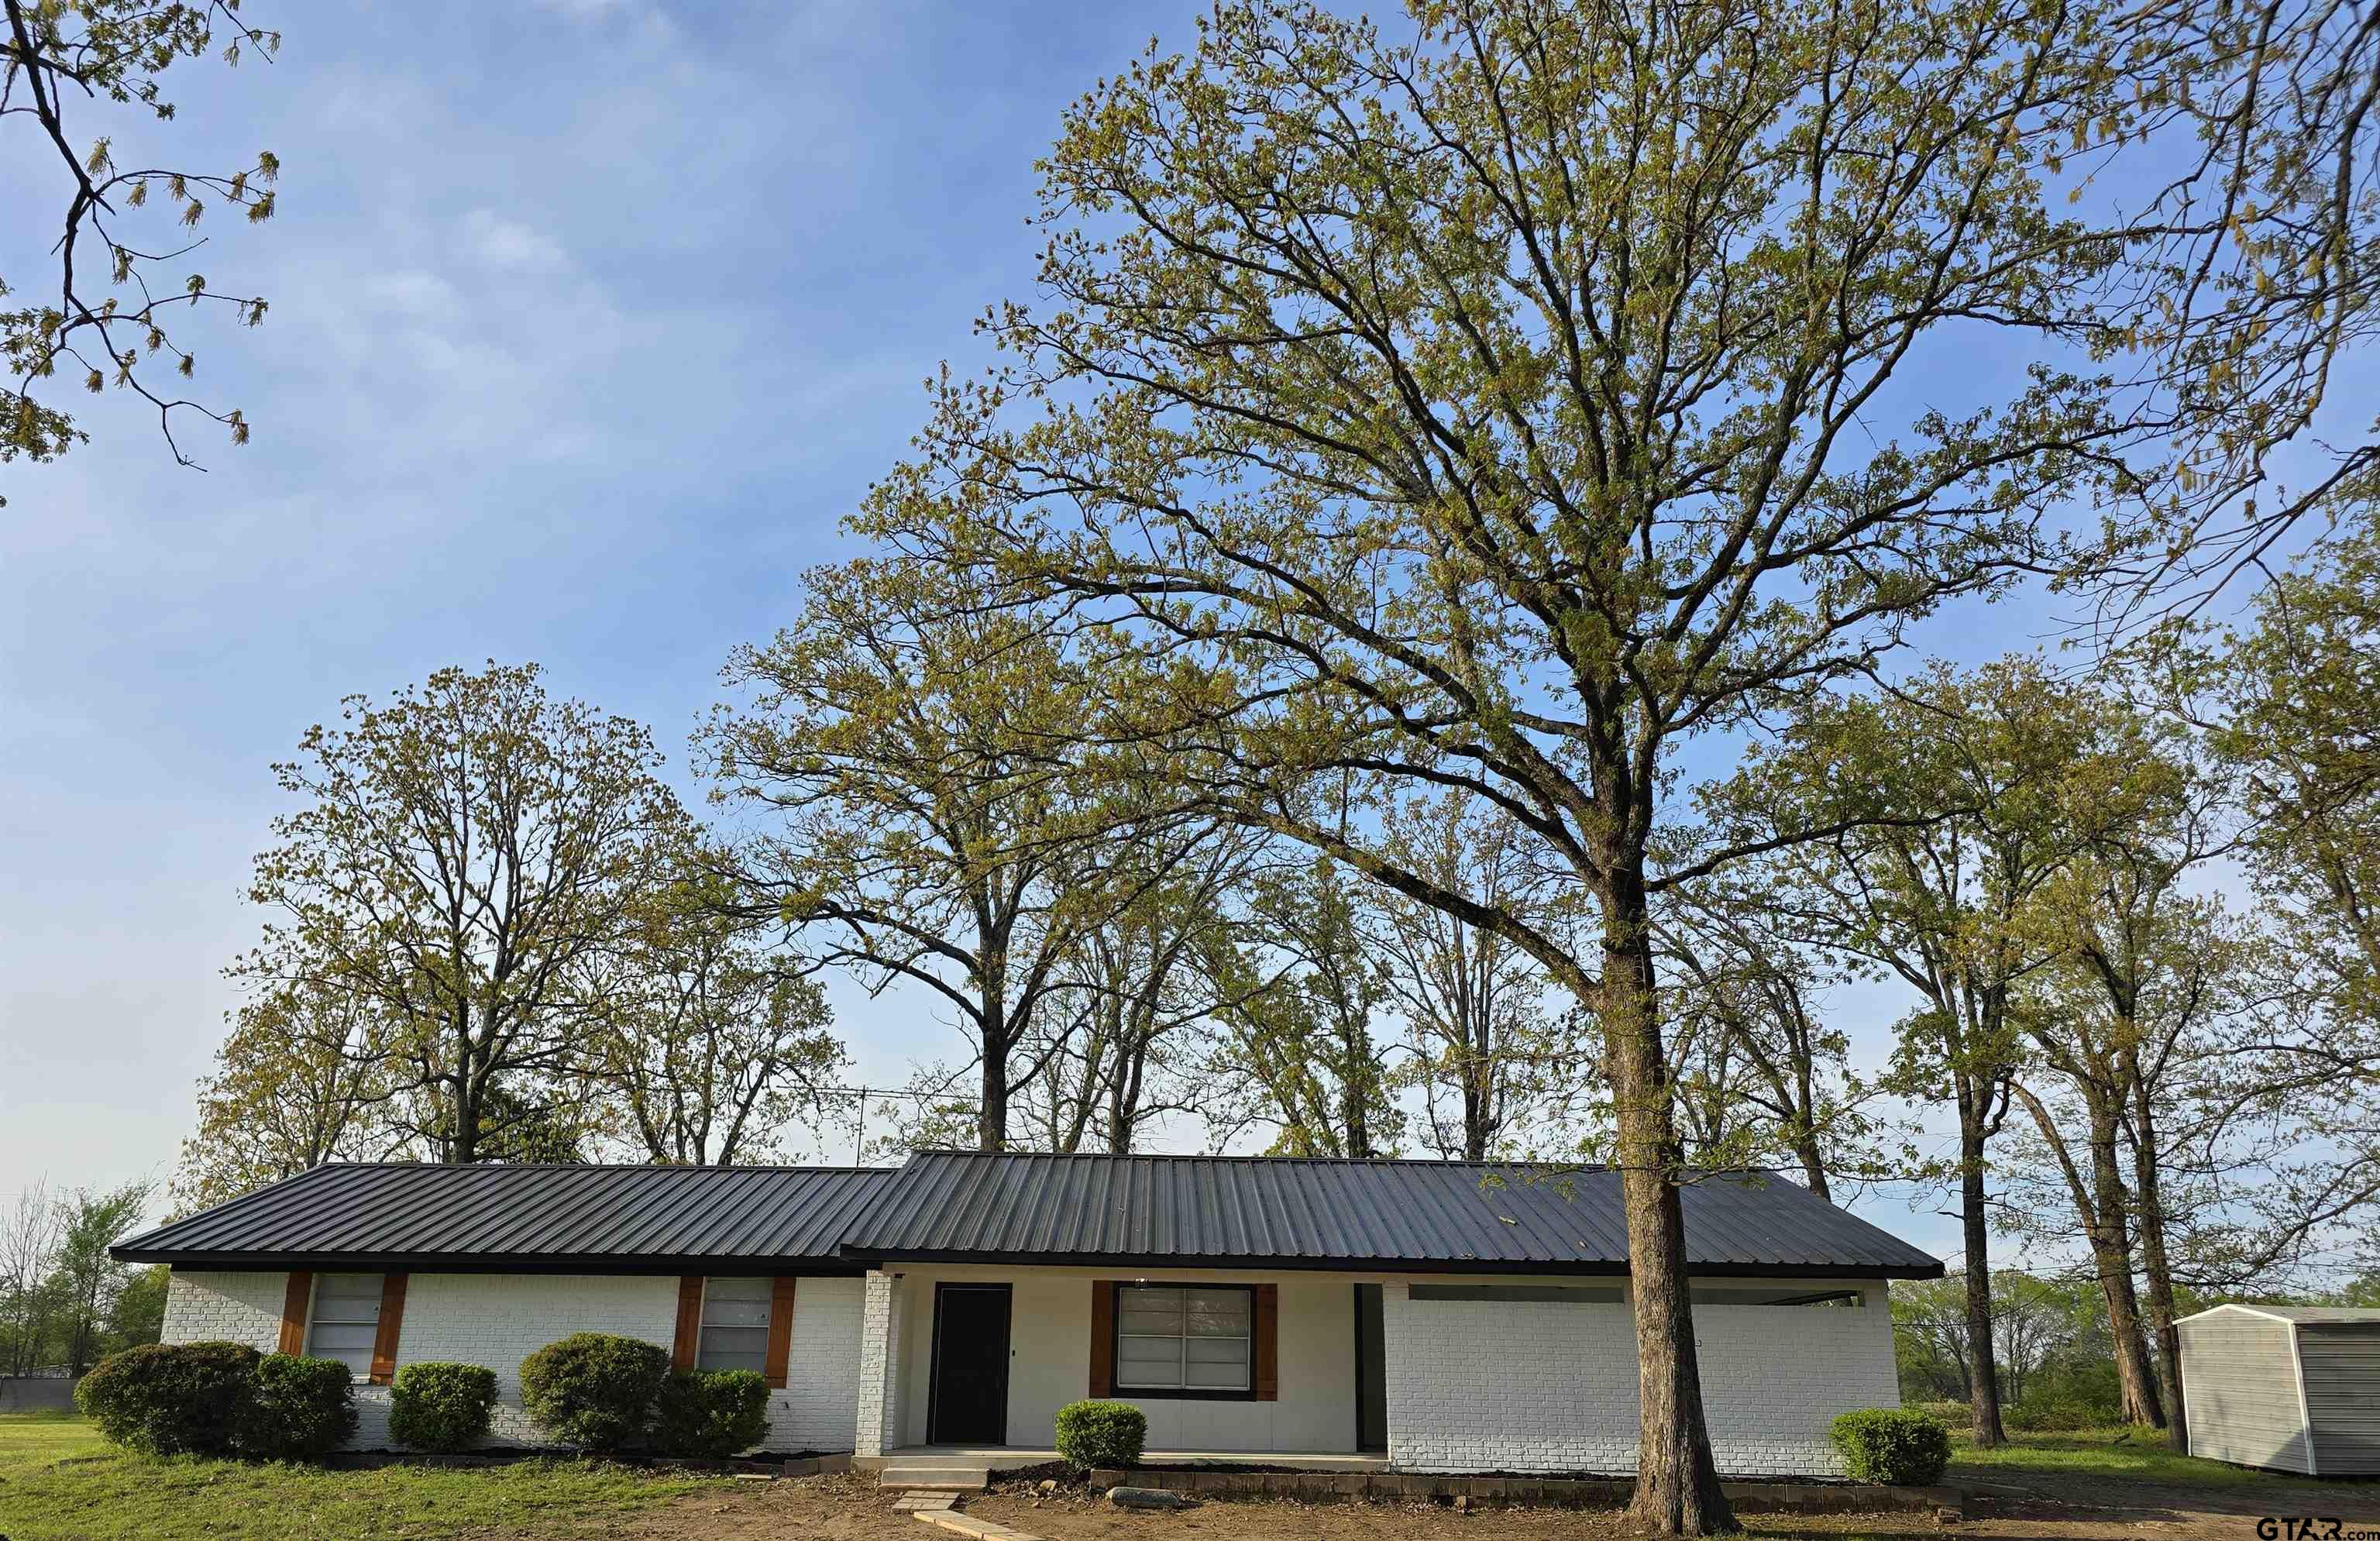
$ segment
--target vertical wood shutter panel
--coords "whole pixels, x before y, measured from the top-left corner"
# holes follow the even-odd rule
[[[787,1386],[789,1355],[797,1280],[795,1276],[778,1276],[773,1279],[763,1376],[769,1387],[782,1389]]]
[[[1256,1400],[1278,1401],[1278,1285],[1269,1283],[1254,1285],[1254,1388]]]
[[[1103,1399],[1112,1395],[1114,1376],[1115,1315],[1118,1283],[1101,1280],[1092,1284],[1088,1398]]]
[[[370,1384],[383,1386],[391,1384],[395,1371],[408,1275],[393,1271],[383,1276],[382,1299],[369,1379]]]
[[[310,1271],[297,1270],[287,1274],[278,1341],[278,1353],[287,1355],[299,1355],[304,1350],[310,1302],[312,1275]]]
[[[672,1363],[674,1370],[687,1371],[696,1367],[698,1348],[704,1280],[702,1276],[681,1276],[674,1326]]]

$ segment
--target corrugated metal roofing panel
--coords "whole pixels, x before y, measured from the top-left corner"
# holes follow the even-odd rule
[[[1063,1156],[929,1151],[901,1170],[373,1164],[326,1166],[131,1239],[114,1249],[124,1260],[229,1267],[316,1267],[407,1259],[415,1267],[665,1268],[740,1262],[852,1268],[880,1257],[1394,1268],[1457,1271],[1624,1272],[1628,1250],[1617,1173],[1444,1162],[1163,1156]],[[1699,1180],[1682,1190],[1689,1267],[1703,1272],[1937,1276],[1938,1261],[1775,1174]]]
[[[898,1174],[889,1170],[840,1169],[378,1164],[326,1165],[125,1241],[113,1250],[125,1261],[231,1265],[265,1258],[322,1263],[378,1258],[532,1266],[598,1260],[631,1265],[740,1261],[849,1267],[837,1249],[870,1203]]]
[[[2246,1307],[2304,1325],[2380,1326],[2380,1308],[2330,1306],[2272,1305],[2252,1304]]]
[[[1591,1272],[1624,1271],[1627,1254],[1619,1175],[1606,1169],[1565,1170],[1437,1161],[1362,1161],[1271,1158],[929,1152],[913,1157],[884,1198],[847,1237],[846,1256],[880,1258],[1270,1263],[1277,1266],[1362,1265]],[[1704,1271],[1937,1276],[1940,1261],[1828,1203],[1779,1174],[1703,1178],[1682,1189],[1689,1267]]]

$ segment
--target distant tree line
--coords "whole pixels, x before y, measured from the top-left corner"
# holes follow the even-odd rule
[[[108,1256],[108,1246],[139,1229],[153,1195],[150,1183],[136,1183],[104,1193],[86,1187],[54,1195],[43,1182],[18,1193],[12,1207],[0,1211],[0,1376],[79,1375],[99,1359],[122,1348],[158,1341],[164,1321],[167,1269],[120,1266]]]

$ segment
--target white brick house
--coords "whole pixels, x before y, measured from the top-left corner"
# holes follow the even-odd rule
[[[1614,1180],[1605,1172],[1547,1174],[1451,1163],[922,1153],[897,1172],[847,1169],[350,1166],[323,1168],[122,1244],[119,1258],[174,1265],[164,1336],[345,1357],[358,1373],[361,1449],[387,1445],[387,1382],[404,1363],[460,1360],[499,1375],[498,1442],[542,1442],[518,1403],[518,1365],[530,1351],[576,1330],[624,1333],[667,1348],[681,1367],[754,1367],[771,1381],[770,1452],[850,1450],[868,1462],[911,1449],[1046,1451],[1062,1405],[1092,1395],[1133,1400],[1148,1414],[1151,1454],[1342,1456],[1418,1472],[1626,1473],[1633,1468],[1638,1418],[1635,1341]],[[1695,1345],[1715,1457],[1730,1475],[1828,1475],[1839,1470],[1825,1430],[1837,1413],[1897,1402],[1887,1280],[1938,1275],[1940,1263],[1776,1176],[1704,1180],[1685,1189]]]

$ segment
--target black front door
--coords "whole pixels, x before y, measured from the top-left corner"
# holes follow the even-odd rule
[[[1004,1445],[1010,1351],[1011,1286],[1004,1284],[937,1284],[928,1442],[971,1446]]]

